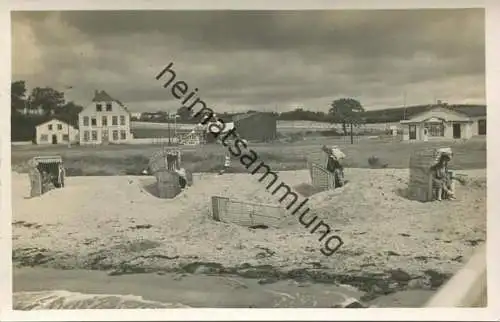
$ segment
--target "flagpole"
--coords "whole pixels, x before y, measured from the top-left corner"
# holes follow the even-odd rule
[[[404,93],[404,113],[403,120],[406,120],[406,90]]]

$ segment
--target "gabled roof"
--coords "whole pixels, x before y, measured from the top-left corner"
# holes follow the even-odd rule
[[[404,124],[408,123],[425,121],[421,118],[425,115],[433,112],[434,111],[439,111],[439,110],[449,114],[449,115],[454,115],[454,117],[452,116],[451,119],[462,120],[470,120],[470,116],[465,113],[462,112],[451,108],[446,106],[433,106],[435,107],[425,109],[425,110],[418,113],[413,114],[410,118],[405,120],[401,120],[400,123]]]
[[[64,120],[57,117],[52,117],[51,119],[44,121],[36,125],[36,127],[49,123],[53,121],[58,121],[62,123],[74,127],[72,128],[76,128],[75,126],[71,124]]]
[[[96,90],[92,102],[115,102],[120,105],[123,109],[129,113],[130,113],[124,104],[120,101],[119,100],[112,97],[106,92],[103,90],[100,91]]]
[[[448,107],[454,111],[459,112],[465,114],[470,117],[474,117],[485,116],[487,115],[486,105],[469,105],[463,106],[457,105],[459,106],[452,106]]]
[[[257,114],[257,113],[253,112],[255,113],[238,114],[232,117],[233,121],[234,122],[239,121],[241,120]]]
[[[441,109],[445,109],[471,117],[486,116],[486,105],[430,105],[422,111],[412,114],[411,117],[424,113],[428,111],[441,108]]]
[[[249,112],[251,113],[238,114],[232,117],[232,121],[235,122],[251,117],[258,115],[270,115],[269,113],[261,112]]]

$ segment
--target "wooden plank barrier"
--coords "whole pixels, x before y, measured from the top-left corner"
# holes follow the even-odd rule
[[[224,197],[216,196],[212,196],[212,218],[217,221],[233,223],[243,226],[249,227],[261,225],[271,227],[278,228],[283,225],[286,215],[284,209],[279,206],[273,205],[256,203],[244,201],[234,200]]]
[[[482,244],[476,251],[472,257],[463,268],[458,271],[448,282],[444,284],[425,306],[430,307],[487,307],[487,272],[486,249],[486,245]]]
[[[335,189],[335,180],[334,175],[323,167],[318,164],[313,162],[308,162],[308,166],[311,178],[311,184],[315,187],[319,188],[322,191]]]

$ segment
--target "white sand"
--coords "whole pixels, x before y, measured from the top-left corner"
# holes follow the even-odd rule
[[[124,261],[145,266],[168,267],[196,261],[216,262],[226,266],[236,266],[246,262],[252,264],[270,264],[280,268],[311,267],[311,263],[318,262],[337,273],[346,274],[350,270],[374,272],[400,268],[413,274],[420,274],[422,270],[433,269],[445,272],[454,272],[464,264],[452,259],[462,255],[465,261],[473,251],[467,240],[485,239],[486,221],[486,170],[460,171],[469,175],[470,181],[467,186],[457,185],[457,200],[429,203],[410,201],[397,194],[397,190],[407,187],[408,170],[394,170],[346,169],[346,178],[350,181],[344,188],[318,194],[310,198],[309,207],[335,229],[345,243],[338,252],[329,257],[322,255],[319,250],[323,245],[318,240],[319,235],[312,235],[299,223],[281,230],[273,229],[253,230],[231,224],[216,222],[210,219],[210,196],[217,195],[243,200],[276,203],[277,198],[265,191],[265,186],[248,174],[228,174],[220,176],[209,174],[195,175],[195,185],[172,200],[158,199],[143,190],[144,181],[152,183],[155,179],[147,177],[69,177],[65,188],[51,191],[38,198],[26,199],[29,193],[28,175],[13,173],[13,223],[21,221],[38,224],[38,228],[13,224],[13,245],[15,250],[33,247],[51,250],[57,262],[70,266],[86,268],[97,252],[102,252],[113,266]],[[307,171],[280,172],[280,179],[292,186],[311,180]],[[255,256],[263,251],[260,247],[265,247],[275,252],[273,256],[261,258]],[[134,225],[151,224],[151,229],[131,229]],[[154,258],[149,255],[180,256],[176,259]],[[397,256],[389,256],[387,252],[396,252]],[[424,260],[418,256],[431,257]]]

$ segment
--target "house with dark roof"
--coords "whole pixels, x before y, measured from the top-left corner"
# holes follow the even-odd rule
[[[93,98],[90,104],[79,113],[79,122],[80,136],[79,140],[81,145],[93,144],[126,143],[132,139],[132,135],[130,129],[130,113],[126,106],[120,101],[110,96],[107,92],[96,90]]]
[[[478,136],[486,135],[486,106],[474,105],[461,105],[457,106],[451,105],[436,105],[429,108],[422,112],[412,115],[409,119],[400,121],[403,128],[403,140],[414,141],[425,141],[443,139],[468,139],[474,136]]]
[[[53,118],[40,124],[35,127],[35,131],[36,135],[35,140],[36,144],[42,145],[45,144],[63,144],[74,143],[78,142],[79,136],[79,130],[73,126],[64,121],[57,118]]]

